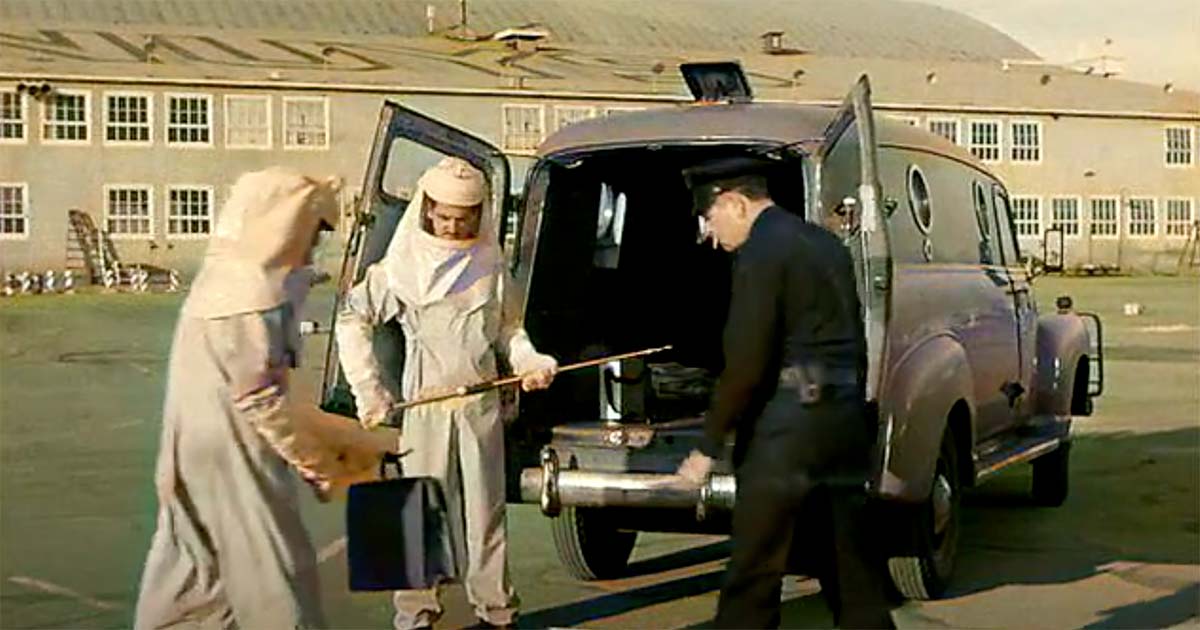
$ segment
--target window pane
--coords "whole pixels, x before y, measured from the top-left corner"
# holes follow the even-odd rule
[[[0,139],[21,140],[25,139],[25,126],[24,95],[13,92],[2,92],[0,96]]]
[[[168,100],[168,127],[167,134],[169,142],[189,144],[208,144],[210,140],[210,129],[209,110],[210,98],[201,96],[191,97],[171,96]]]
[[[1157,236],[1157,221],[1155,200],[1151,198],[1135,198],[1129,200],[1129,234],[1133,236]]]
[[[285,100],[285,142],[287,146],[298,147],[325,147],[328,141],[326,123],[327,100]]]
[[[970,135],[970,150],[976,157],[982,161],[994,162],[1000,160],[1000,149],[999,122],[972,121]]]
[[[1018,236],[1039,236],[1041,231],[1041,215],[1040,198],[1034,197],[1023,197],[1015,196],[1011,199],[1014,223]]]

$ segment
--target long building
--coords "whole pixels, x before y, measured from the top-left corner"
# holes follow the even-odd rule
[[[892,0],[758,0],[677,0],[649,3],[632,0],[472,0],[462,15],[460,2],[404,0],[93,0],[4,0],[0,13],[0,271],[60,269],[66,264],[70,210],[84,211],[110,237],[121,260],[194,270],[228,189],[240,173],[274,164],[346,177],[345,204],[352,208],[382,100],[391,98],[487,138],[513,156],[518,182],[537,143],[556,129],[582,119],[649,107],[673,107],[690,100],[675,67],[690,60],[737,59],[747,69],[758,99],[837,105],[860,72],[870,74],[879,115],[895,116],[961,144],[996,170],[1011,192],[1022,247],[1039,257],[1061,237],[1068,267],[1114,267],[1126,272],[1171,271],[1195,230],[1200,192],[1197,139],[1200,124],[1200,93],[1124,81],[1098,68],[1069,68],[1048,64],[1011,37],[964,15],[928,5]],[[413,148],[395,185],[409,185],[431,157]]]

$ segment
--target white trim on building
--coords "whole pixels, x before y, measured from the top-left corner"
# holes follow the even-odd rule
[[[940,136],[957,145],[962,145],[962,127],[961,120],[956,117],[938,117],[930,116],[927,120],[927,129],[932,133]]]
[[[967,126],[967,148],[978,159],[984,163],[993,164],[1001,162],[1004,156],[1003,129],[1002,121],[998,119],[970,119]],[[991,133],[984,132],[987,129],[992,129]]]
[[[1012,217],[1018,238],[1039,238],[1043,235],[1042,222],[1043,215],[1042,211],[1043,201],[1041,196],[1035,195],[1018,195],[1014,194],[1009,196]]]
[[[214,147],[215,125],[213,95],[198,93],[164,93],[164,138],[167,146],[173,148],[189,148],[206,149]],[[176,105],[187,105],[184,111],[176,112]],[[196,108],[197,103],[203,103],[203,108]]]
[[[330,145],[330,109],[328,96],[283,96],[283,147],[287,150],[327,150]],[[311,105],[316,104],[322,107],[314,122],[311,116],[312,112],[304,112],[301,105]],[[299,116],[298,120],[293,116]]]
[[[70,146],[86,146],[91,144],[92,136],[92,99],[90,90],[70,89],[56,89],[42,102],[41,143],[45,145]],[[60,108],[60,98],[82,98],[82,104]],[[54,137],[73,130],[65,135],[75,136],[67,138]],[[68,114],[66,119],[58,119],[59,114]],[[77,119],[75,115],[82,113],[82,120]]]
[[[1030,120],[1010,120],[1009,125],[1009,160],[1015,164],[1023,164],[1038,165],[1042,163],[1044,139],[1044,129],[1042,121]]]
[[[273,148],[272,99],[270,95],[230,94],[224,96],[224,108],[225,148],[239,150],[269,150]],[[239,105],[251,108],[239,112],[235,110]]]
[[[171,184],[166,187],[166,237],[171,240],[207,240],[213,232],[214,224],[215,189],[212,185],[196,184]]]
[[[1061,228],[1064,238],[1077,238],[1083,234],[1081,216],[1082,197],[1073,195],[1054,195],[1049,197],[1049,211],[1048,229]]]
[[[1120,196],[1106,196],[1098,195],[1089,198],[1088,232],[1093,239],[1118,239],[1121,234],[1121,218],[1120,214],[1121,200]]]
[[[154,190],[152,185],[140,183],[103,184],[103,229],[113,240],[152,240],[156,237],[155,226]],[[120,205],[122,212],[114,213],[114,203]],[[145,229],[139,229],[144,225]]]
[[[554,115],[555,131],[560,130],[569,125],[596,117],[597,113],[596,108],[591,106],[567,105],[554,105]]]
[[[1181,125],[1167,125],[1163,131],[1164,165],[1168,168],[1190,168],[1196,163],[1196,132],[1194,127]]]
[[[102,143],[107,146],[152,146],[154,139],[153,129],[154,123],[154,94],[149,92],[125,91],[106,91],[102,93],[103,103],[103,127]],[[120,136],[123,131],[128,137],[114,139],[110,137],[114,131]],[[119,115],[120,120],[114,120],[114,113]],[[141,100],[140,107],[133,104]],[[114,99],[118,109],[114,111]],[[136,138],[144,135],[144,138]]]
[[[14,89],[5,88],[0,94],[0,144],[23,145],[29,142],[29,99],[27,95]],[[19,131],[19,136],[15,132]]]
[[[501,105],[501,119],[502,151],[522,155],[532,155],[546,136],[545,109],[543,105],[520,104],[505,103]]]
[[[31,232],[30,226],[31,216],[29,204],[29,187],[27,182],[0,182],[0,240],[27,240]],[[15,198],[10,195],[19,190]],[[19,232],[15,231],[16,225],[21,228]],[[17,212],[13,212],[14,206]]]
[[[1127,227],[1126,234],[1133,239],[1144,239],[1157,238],[1160,234],[1156,198],[1149,196],[1132,196],[1127,199],[1128,210],[1126,223]]]
[[[1188,238],[1191,234],[1193,224],[1196,220],[1195,203],[1192,197],[1178,196],[1165,197],[1163,201],[1164,211],[1164,236],[1169,239]]]

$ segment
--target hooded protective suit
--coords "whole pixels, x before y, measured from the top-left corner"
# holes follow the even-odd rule
[[[503,299],[518,299],[504,287],[507,274],[494,230],[495,218],[484,208],[477,238],[458,242],[433,236],[422,227],[426,195],[440,202],[461,206],[479,205],[486,198],[483,174],[458,158],[446,158],[423,175],[382,261],[369,267],[362,282],[349,291],[335,327],[342,369],[355,396],[360,418],[367,426],[383,421],[397,399],[395,384],[384,382],[378,360],[372,351],[372,329],[394,319],[400,323],[407,342],[401,390],[404,400],[496,378],[498,351],[505,354],[515,373],[526,373],[556,368],[554,358],[537,353],[524,330],[502,320]],[[442,481],[451,511],[451,524],[460,560],[466,554],[466,590],[479,618],[500,626],[512,622],[519,604],[509,580],[506,562],[504,441],[498,393],[494,392],[406,410],[400,448],[412,451],[402,460],[406,476],[432,476]],[[401,629],[433,624],[442,611],[436,590],[395,592],[396,627]]]
[[[291,466],[315,484],[353,474],[377,464],[380,453],[395,446],[343,421],[359,433],[336,443],[322,427],[328,422],[287,407],[288,375],[300,351],[297,312],[310,284],[305,271],[320,224],[336,225],[335,186],[277,168],[242,175],[221,214],[202,267],[182,308],[171,351],[160,448],[155,479],[159,501],[157,527],[145,565],[135,619],[136,628],[192,627],[305,628],[322,626],[315,553],[301,521]]]

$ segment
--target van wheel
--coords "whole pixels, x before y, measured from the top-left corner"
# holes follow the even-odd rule
[[[921,600],[937,598],[943,594],[947,586],[953,569],[959,534],[961,486],[958,465],[958,457],[952,433],[948,428],[944,434],[936,466],[932,492],[929,500],[907,513],[907,530],[901,534],[902,551],[905,555],[888,559],[888,569],[897,590],[906,598]]]
[[[1032,495],[1034,503],[1040,506],[1051,507],[1057,507],[1063,504],[1068,495],[1069,481],[1069,464],[1070,442],[1063,442],[1057,449],[1032,461]]]
[[[637,537],[637,531],[621,531],[615,527],[601,510],[585,508],[565,507],[556,518],[551,519],[551,527],[556,549],[560,560],[573,577],[584,580],[611,579],[624,575]]]

